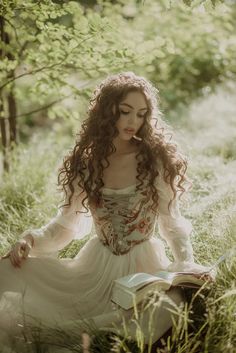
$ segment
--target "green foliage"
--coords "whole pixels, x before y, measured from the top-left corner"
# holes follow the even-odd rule
[[[130,51],[121,35],[117,35],[117,30],[113,21],[92,10],[85,10],[78,2],[74,1],[56,3],[52,1],[46,0],[40,2],[16,0],[1,4],[1,13],[4,18],[4,30],[8,33],[10,40],[8,45],[1,41],[1,47],[3,51],[3,58],[0,65],[0,76],[1,86],[7,93],[14,83],[14,93],[17,98],[18,108],[18,117],[25,111],[34,110],[35,106],[41,108],[54,101],[59,101],[67,97],[88,97],[88,90],[97,78],[110,72],[115,66],[117,70],[122,70],[127,63],[134,62],[135,53]],[[57,116],[66,118],[71,114],[60,109],[57,112]],[[14,57],[12,58],[4,56],[6,52]],[[14,75],[11,70],[15,70]],[[11,73],[11,77],[7,74]]]
[[[42,132],[33,136],[30,142],[30,149],[27,150],[23,143],[16,147],[11,157],[11,173],[5,178],[0,190],[0,198],[1,202],[0,211],[0,241],[1,245],[0,252],[0,256],[5,254],[11,243],[12,245],[24,230],[28,229],[34,229],[39,228],[56,215],[58,206],[62,200],[62,194],[58,192],[57,185],[57,175],[56,171],[61,164],[62,159],[65,153],[65,148],[68,148],[70,141],[66,134],[61,135],[53,133],[46,135]],[[74,241],[68,246],[63,249],[60,254],[61,257],[74,257],[89,238],[86,237],[81,241]]]
[[[222,3],[221,1],[215,2],[215,8],[209,6],[209,1],[192,1],[191,6],[186,7],[181,0],[171,2],[150,0],[139,6],[133,4],[132,17],[131,14],[127,23],[123,23],[123,32],[129,47],[140,55],[140,60],[136,69],[154,82],[160,90],[163,110],[169,110],[175,108],[178,104],[187,105],[195,98],[214,91],[217,84],[234,78],[236,73],[236,60],[235,44],[236,39],[234,5],[230,6]],[[121,22],[119,16],[124,16],[131,13],[131,1],[129,7],[126,3],[122,8],[116,7],[116,21]],[[110,17],[113,5],[104,3],[104,14]]]
[[[12,155],[12,166],[11,173],[5,178],[0,190],[1,207],[0,208],[0,231],[1,255],[5,254],[6,249],[10,244],[14,243],[16,238],[25,230],[33,227],[36,228],[42,225],[48,217],[52,218],[56,211],[56,199],[59,203],[59,198],[56,194],[56,184],[57,182],[56,175],[52,170],[52,165],[56,169],[62,159],[62,150],[66,145],[61,137],[60,143],[56,140],[53,141],[53,137],[49,135],[46,141],[45,136],[36,136],[30,141],[33,147],[28,150],[23,144],[17,147]],[[53,143],[54,149],[50,148]],[[48,191],[53,189],[53,193]]]
[[[160,90],[162,99],[162,109],[167,111],[181,104],[187,104],[197,97],[213,91],[218,83],[235,77],[236,70],[235,57],[235,5],[229,2],[203,0],[183,1],[155,0],[137,1],[119,1],[113,2],[102,0],[92,2],[86,7],[75,1],[59,2],[45,0],[39,2],[16,0],[2,3],[1,12],[5,20],[5,29],[11,38],[8,45],[1,43],[1,47],[13,55],[13,60],[4,57],[0,64],[0,80],[6,91],[15,83],[15,94],[18,104],[18,115],[45,107],[42,114],[38,113],[38,118],[34,121],[31,114],[19,121],[20,129],[24,129],[25,124],[35,124],[40,120],[44,125],[48,117],[54,120],[61,118],[72,120],[77,115],[83,100],[88,98],[96,82],[109,73],[118,71],[133,70],[150,78]],[[8,74],[15,70],[15,80],[9,79]],[[65,102],[75,99],[73,103],[65,106]]]

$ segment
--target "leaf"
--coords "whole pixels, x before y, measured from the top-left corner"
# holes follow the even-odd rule
[[[83,15],[83,9],[81,5],[75,1],[70,1],[67,3],[63,4],[63,8],[65,9],[67,13],[69,13],[73,15],[76,14],[77,17],[82,17]]]
[[[183,3],[188,6],[191,6],[192,0],[183,0]]]
[[[205,0],[204,5],[205,10],[208,11],[212,11],[214,9],[214,5],[215,3],[211,0]]]
[[[37,20],[36,19],[35,23],[38,29],[43,30],[45,29],[45,23],[41,21]]]
[[[72,38],[69,42],[69,48],[72,49],[78,46],[78,41],[77,40],[73,38],[73,40]]]
[[[100,28],[101,30],[102,25],[102,21],[100,17],[97,13],[93,13],[95,14],[90,14],[88,17],[89,22],[89,26],[92,31],[97,32]]]

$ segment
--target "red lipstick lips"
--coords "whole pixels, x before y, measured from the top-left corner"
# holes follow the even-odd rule
[[[133,129],[124,129],[125,132],[131,134],[132,134],[136,131]]]

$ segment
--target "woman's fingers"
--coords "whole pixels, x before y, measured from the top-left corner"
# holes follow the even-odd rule
[[[10,258],[11,262],[14,267],[20,267],[20,260],[16,252],[15,254],[15,251],[12,251]]]
[[[10,250],[7,254],[1,257],[1,259],[4,259],[9,258],[10,260],[10,261],[15,268],[17,266],[17,262],[15,256],[16,255],[14,255],[12,250]]]
[[[14,267],[20,267],[22,260],[22,251],[21,249],[23,244],[16,243],[14,247],[11,252],[10,258],[11,262]]]
[[[17,267],[17,262],[16,253],[15,253],[17,245],[15,245],[12,249],[10,253],[10,260],[13,266],[16,267]]]
[[[1,257],[1,259],[9,258],[11,262],[14,267],[21,267],[21,262],[22,264],[23,259],[27,259],[28,256],[31,248],[31,246],[28,242],[24,241],[18,241],[13,247],[7,254]]]
[[[27,259],[27,258],[29,254],[29,250],[30,252],[31,247],[27,242],[23,242],[25,243],[22,243],[17,247],[13,253],[14,257],[15,263],[18,267],[21,267],[21,264],[23,260]]]
[[[28,256],[31,248],[31,246],[27,243],[25,246],[24,253],[23,254],[23,258],[26,259],[27,259]]]

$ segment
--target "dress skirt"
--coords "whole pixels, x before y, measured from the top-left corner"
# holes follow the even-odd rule
[[[166,256],[164,246],[161,240],[153,237],[135,246],[126,254],[118,256],[112,253],[108,248],[103,245],[98,236],[94,234],[73,259],[60,259],[49,257],[28,257],[22,264],[20,268],[14,268],[8,258],[0,260],[0,346],[5,347],[16,337],[23,335],[24,327],[36,326],[59,327],[69,332],[76,328],[79,336],[79,324],[92,323],[100,330],[112,331],[124,336],[126,331],[130,337],[135,339],[137,332],[137,317],[132,309],[126,311],[111,302],[113,280],[132,273],[143,272],[154,274],[161,270],[165,270],[170,263]],[[155,306],[154,313],[150,314],[150,308],[140,316],[139,326],[144,336],[145,343],[153,343],[165,333],[173,324],[173,313],[167,308],[180,304],[184,299],[180,289],[175,288],[165,293],[171,300]],[[153,327],[150,332],[150,325],[151,315]]]

